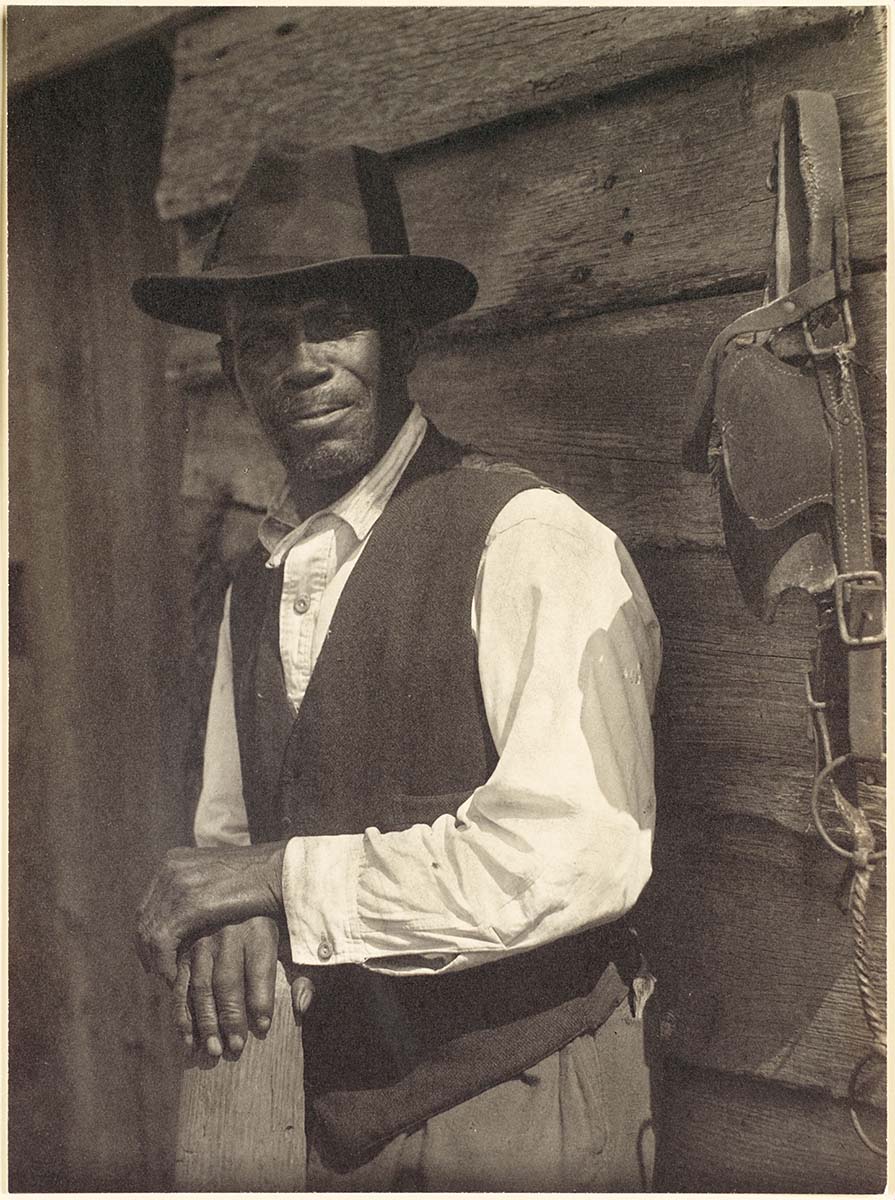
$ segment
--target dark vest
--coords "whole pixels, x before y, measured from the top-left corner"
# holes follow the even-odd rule
[[[278,610],[282,572],[264,569],[264,554],[256,553],[234,581],[231,614],[236,712],[245,799],[252,841],[361,832],[370,826],[390,833],[452,813],[492,772],[498,759],[485,716],[470,616],[478,564],[490,525],[512,496],[540,482],[526,472],[469,455],[430,429],[373,531],[345,586],[297,718],[286,699],[278,646]],[[586,1030],[597,1028],[624,998],[636,961],[619,924],[568,937],[544,947],[473,969],[441,976],[390,977],[351,965],[316,971],[317,994],[303,1026],[309,1114],[337,1162],[356,1162],[397,1134],[523,1070]]]

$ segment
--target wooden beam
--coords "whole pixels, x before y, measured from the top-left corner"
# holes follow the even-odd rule
[[[141,39],[176,27],[196,18],[196,9],[188,7],[138,7],[43,5],[14,4],[7,7],[9,45],[8,62],[9,90],[15,91],[81,66],[97,57]]]
[[[10,105],[10,418],[17,426],[11,483],[23,501],[19,512],[30,656],[36,698],[26,733],[34,763],[34,778],[15,779],[17,907],[10,920],[19,971],[10,982],[10,1006],[39,1036],[11,1047],[17,1122],[32,1101],[32,1139],[15,1145],[13,1191],[162,1191],[169,1187],[177,1077],[172,1065],[177,1043],[163,989],[143,976],[133,952],[133,914],[159,855],[186,840],[186,822],[180,809],[182,710],[172,657],[177,641],[176,581],[182,570],[170,548],[180,464],[179,419],[164,403],[165,330],[148,326],[125,300],[134,274],[174,269],[175,246],[154,215],[151,188],[164,114],[164,55],[155,47],[122,54],[14,97]]]
[[[305,1156],[302,1035],[293,1017],[290,990],[282,965],[278,965],[273,1021],[263,1041],[250,1034],[241,1058],[213,1060],[198,1052],[192,1054],[183,1073],[177,1130],[174,1182],[177,1191],[256,1192],[302,1192],[305,1179]]]
[[[164,218],[181,217],[227,200],[261,137],[284,130],[305,142],[349,139],[382,150],[393,151],[486,123],[587,97],[601,96],[643,77],[685,69],[833,23],[846,24],[861,10],[828,8],[677,8],[672,23],[662,8],[328,8],[227,9],[179,35],[175,55],[176,83],[171,105],[158,210]]]

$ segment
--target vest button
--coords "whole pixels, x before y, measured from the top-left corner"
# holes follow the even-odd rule
[[[283,817],[281,821],[281,828],[284,833],[290,833],[292,826],[291,819],[288,817]]]
[[[293,608],[294,612],[300,615],[306,613],[310,606],[310,600],[309,596],[305,594],[301,594],[293,601]]]
[[[328,960],[332,957],[333,949],[331,945],[328,941],[324,940],[318,945],[318,957],[324,961]]]

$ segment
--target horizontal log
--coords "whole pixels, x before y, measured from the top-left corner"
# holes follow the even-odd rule
[[[663,1067],[664,1081],[657,1125],[656,1190],[661,1192],[830,1193],[881,1193],[886,1185],[886,1162],[866,1148],[855,1133],[845,1104],[824,1095],[707,1070],[703,1071],[668,1059]],[[879,1117],[862,1111],[868,1133],[884,1143],[885,1128]]]
[[[180,217],[228,200],[259,139],[285,129],[301,142],[350,140],[388,151],[550,105],[606,92],[645,76],[682,69],[774,39],[848,19],[853,10],[806,8],[679,8],[672,24],[663,10],[603,8],[348,9],[243,8],[219,11],[177,37],[174,82],[158,203],[163,218]]]
[[[659,985],[657,997],[664,1051],[693,1064],[824,1090],[845,1097],[854,1065],[873,1048],[854,974],[852,921],[843,906],[843,862],[816,837],[792,833],[771,822],[681,805],[677,812],[666,808],[658,829],[653,880],[639,907],[638,927]],[[875,873],[868,905],[870,972],[882,1006],[885,1000],[885,946],[884,881],[880,868]],[[884,1092],[874,1090],[867,1102],[882,1105]]]
[[[583,105],[405,153],[396,163],[411,244],[419,252],[457,257],[475,271],[481,283],[477,303],[454,325],[497,332],[611,309],[755,286],[766,270],[774,202],[765,185],[783,94],[798,87],[828,88],[839,98],[853,255],[859,262],[880,265],[885,243],[885,141],[884,64],[877,19],[871,11],[853,27],[830,26],[816,42],[808,38],[761,48],[721,68],[674,76]],[[194,265],[205,244],[203,240],[183,252],[183,267]]]
[[[690,474],[679,468],[682,418],[702,358],[715,333],[736,316],[762,301],[758,292],[738,296],[683,302],[605,314],[531,332],[528,336],[485,337],[432,345],[411,378],[412,393],[446,433],[522,463],[550,482],[565,488],[633,545],[722,544],[718,502],[708,478]],[[252,420],[225,396],[212,337],[183,333],[175,342],[168,370],[172,384],[189,393],[183,491],[188,497],[210,497],[225,489],[240,503],[261,508],[281,472]],[[874,532],[884,533],[885,493],[885,275],[875,274],[857,278],[855,303],[861,397],[867,426]]]
[[[784,94],[802,86],[832,91],[839,101],[852,253],[857,260],[880,262],[885,230],[884,56],[870,16],[839,42],[829,29],[812,41],[774,44],[721,69],[659,81],[600,103],[412,155],[400,164],[399,184],[405,205],[411,245],[423,252],[458,257],[476,273],[481,287],[475,307],[458,322],[481,326],[521,326],[634,304],[654,303],[693,294],[735,290],[735,281],[758,280],[766,271],[774,203],[765,183]]]
[[[761,622],[745,605],[740,595],[727,553],[723,550],[646,550],[636,554],[635,558],[662,625],[665,648],[737,658],[766,658],[780,661],[783,672],[804,665],[813,643],[815,620],[814,604],[802,593],[796,593],[784,599],[772,623]]]
[[[94,58],[140,39],[195,19],[194,10],[182,7],[145,7],[22,5],[13,7],[8,11],[9,51],[8,56],[9,86],[12,91],[28,86],[57,74],[80,66]]]

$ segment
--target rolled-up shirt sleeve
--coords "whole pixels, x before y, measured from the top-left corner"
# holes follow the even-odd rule
[[[471,620],[478,647],[479,671],[488,724],[500,759],[490,779],[433,823],[389,834],[368,828],[363,834],[290,840],[284,863],[285,906],[293,959],[302,964],[358,963],[385,973],[438,973],[472,967],[619,917],[633,905],[648,877],[655,806],[651,709],[660,666],[660,630],[639,576],[619,539],[566,496],[536,488],[514,497],[494,522],[480,565]]]

